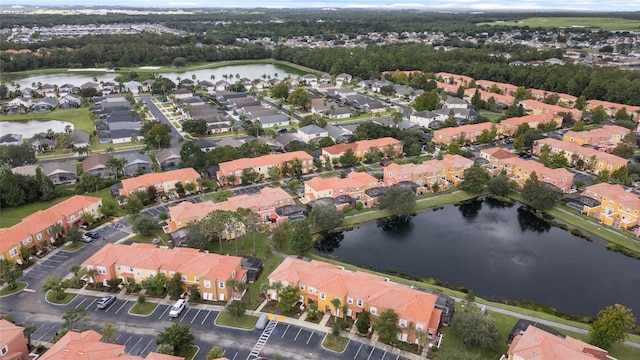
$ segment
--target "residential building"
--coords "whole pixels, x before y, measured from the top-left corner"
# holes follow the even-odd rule
[[[306,143],[307,143],[313,140],[319,140],[323,138],[328,136],[328,131],[313,124],[311,124],[298,129],[297,128],[296,136],[301,140]]]
[[[626,135],[631,132],[631,130],[617,125],[606,125],[601,128],[581,132],[571,131],[566,132],[563,136],[563,141],[575,143],[579,145],[589,144],[598,147],[603,147],[612,150],[622,139]]]
[[[604,108],[608,116],[615,117],[616,113],[624,107],[626,111],[635,121],[640,121],[640,106],[635,106],[617,103],[599,100],[588,100],[584,110],[589,111],[593,111],[596,107],[601,106]]]
[[[185,168],[158,173],[153,173],[142,175],[132,178],[122,180],[122,188],[118,190],[120,195],[127,196],[138,191],[145,191],[150,186],[154,186],[159,196],[173,196],[176,192],[176,184],[180,183],[187,193],[192,193],[200,190],[201,186],[198,180],[201,178],[200,174],[192,168]],[[192,184],[194,190],[187,190]]]
[[[456,97],[448,96],[447,97],[442,106],[448,110],[451,109],[465,109],[469,108],[470,105],[464,100]]]
[[[153,172],[153,162],[148,155],[135,152],[136,153],[125,153],[121,156],[124,158],[125,162],[123,169],[125,176],[134,176],[138,175],[147,174]]]
[[[306,306],[314,302],[321,312],[329,312],[340,318],[350,317],[355,318],[364,310],[368,311],[373,317],[373,323],[376,317],[387,310],[393,310],[398,316],[398,340],[411,343],[416,343],[416,332],[420,331],[426,334],[428,339],[434,339],[440,325],[442,310],[435,308],[437,296],[414,288],[392,282],[383,277],[359,271],[351,271],[335,265],[313,260],[307,261],[291,257],[287,257],[269,276],[269,284],[279,283],[284,286],[293,286],[298,287],[301,300]],[[278,295],[275,290],[269,290],[268,296],[272,299],[277,299]],[[337,297],[342,305],[337,308],[330,302]]]
[[[178,168],[181,160],[180,148],[170,148],[162,150],[155,155],[156,159],[159,165],[163,171],[174,170]]]
[[[392,157],[400,156],[403,152],[403,147],[400,141],[390,137],[375,139],[357,141],[353,143],[338,144],[323,148],[322,149],[322,156],[324,161],[333,161],[334,159],[338,159],[349,149],[353,151],[355,156],[359,159],[361,159],[373,148],[375,148],[383,154]]]
[[[477,80],[475,84],[480,88],[486,91],[491,91],[496,90],[501,93],[496,95],[503,95],[514,96],[518,88],[518,86],[510,84],[491,81],[485,80]]]
[[[56,185],[74,184],[77,180],[77,168],[75,164],[63,162],[53,162],[51,163],[46,163],[42,165],[28,165],[20,166],[10,169],[14,174],[18,174],[30,176],[35,176],[37,172],[37,168],[40,168],[43,174],[49,178]]]
[[[490,98],[493,98],[496,104],[501,104],[509,106],[515,104],[515,98],[511,95],[502,94],[494,93],[480,89],[474,88],[470,88],[465,90],[464,95],[464,99],[470,102],[477,91],[480,97],[484,101],[489,101]]]
[[[468,87],[474,79],[468,76],[449,73],[443,72],[439,72],[434,74],[438,80],[442,79],[442,82],[461,86]]]
[[[588,186],[582,193],[583,196],[596,200],[596,202],[584,205],[583,212],[588,215],[598,219],[605,225],[624,229],[628,229],[639,224],[640,199],[625,190],[622,186],[604,183]]]
[[[71,135],[71,143],[72,145],[75,149],[84,147],[88,147],[90,144],[91,138],[90,140],[90,135],[87,131],[81,130],[74,130]]]
[[[82,332],[71,330],[61,338],[42,355],[37,359],[44,360],[90,360],[94,359],[109,360],[185,360],[181,357],[151,352],[146,356],[146,358],[125,353],[125,346],[123,345],[102,342],[102,335],[93,330],[86,330]]]
[[[198,222],[205,218],[212,212],[218,210],[229,211],[233,212],[240,208],[244,208],[256,212],[265,223],[277,225],[287,217],[280,217],[276,210],[284,206],[295,204],[294,198],[280,187],[274,188],[266,187],[254,194],[246,194],[230,197],[228,200],[219,202],[207,201],[194,204],[190,202],[184,202],[177,205],[169,207],[169,219],[168,224],[164,229],[166,233],[171,233],[186,227],[191,224]],[[228,234],[235,237],[236,234]]]
[[[23,136],[20,134],[8,134],[0,136],[0,146],[19,145],[23,143],[23,139],[22,141]]]
[[[416,112],[412,113],[409,117],[409,121],[413,122],[424,128],[429,128],[436,121],[440,126],[445,119],[446,121],[446,116],[441,115],[443,114],[436,113],[432,111],[425,110],[425,111]]]
[[[447,82],[443,82],[435,81],[438,88],[443,89],[445,92],[450,93],[457,94],[458,91],[460,87],[460,85],[456,84],[451,84]]]
[[[98,177],[102,179],[111,179],[116,177],[116,173],[114,168],[107,165],[112,156],[105,154],[98,153],[89,156],[84,160],[82,162],[83,173],[89,173]]]
[[[344,178],[335,177],[327,178],[315,177],[304,182],[304,198],[303,202],[307,203],[324,197],[335,198],[339,196],[349,196],[355,201],[360,201],[366,206],[373,206],[373,201],[365,193],[366,190],[380,186],[378,180],[373,176],[365,172],[351,172]]]
[[[568,160],[569,164],[575,165],[581,161],[584,163],[584,167],[590,169],[593,173],[597,174],[601,171],[606,170],[610,173],[627,165],[628,160],[606,152],[587,147],[583,147],[575,143],[567,142],[551,138],[536,140],[533,150],[534,154],[539,155],[542,148],[547,144],[551,149],[551,153],[556,154],[563,151]]]
[[[18,326],[9,321],[4,319],[0,319],[0,359],[7,360],[14,360],[27,359],[29,353],[24,332],[24,327]]]
[[[10,227],[0,229],[0,259],[21,263],[20,247],[32,248],[44,245],[55,244],[60,234],[73,226],[77,226],[84,220],[85,214],[90,214],[94,219],[98,219],[102,217],[100,210],[102,203],[102,198],[79,195],[75,195],[69,199],[55,205],[47,209],[38,211],[22,219],[20,223]],[[57,224],[63,229],[58,233],[54,231],[54,226]]]
[[[54,109],[58,106],[58,102],[57,99],[50,97],[46,97],[41,99],[37,102],[32,105],[31,110],[34,112],[52,111]]]
[[[552,105],[536,100],[523,100],[518,103],[523,106],[525,110],[529,111],[535,115],[547,113],[551,113],[559,115],[567,113],[571,113],[572,117],[575,121],[582,119],[583,111],[578,109],[572,108],[567,108],[557,105]]]
[[[393,163],[385,167],[383,173],[383,181],[386,187],[408,181],[416,184],[420,187],[428,188],[431,191],[435,191],[434,184],[438,184],[437,187],[438,191],[446,190],[452,186],[456,186],[460,184],[464,178],[464,171],[472,166],[474,161],[458,155],[445,154],[442,160],[428,160],[424,161],[420,164],[405,164],[401,165]]]
[[[238,185],[242,183],[243,171],[248,170],[254,170],[259,176],[261,175],[265,178],[269,178],[268,170],[273,167],[278,167],[282,171],[285,163],[290,167],[292,162],[297,159],[301,162],[302,173],[309,173],[313,168],[313,157],[304,151],[296,151],[279,154],[270,154],[254,158],[244,158],[231,161],[225,162],[219,164],[219,169],[216,174],[219,183],[224,184]]]
[[[490,131],[496,125],[490,122],[485,123],[471,124],[441,129],[434,131],[433,141],[437,143],[447,145],[454,141],[459,141],[463,136],[466,143],[475,143],[484,130]]]
[[[110,280],[120,279],[126,284],[133,280],[138,284],[144,280],[159,273],[169,279],[177,273],[181,274],[182,280],[186,290],[191,286],[198,286],[203,300],[218,301],[231,301],[234,296],[232,288],[226,286],[227,280],[234,279],[241,282],[246,282],[246,270],[241,269],[241,257],[222,255],[202,252],[198,249],[181,247],[177,247],[172,249],[160,248],[153,244],[137,243],[128,245],[109,243],[104,246],[82,264],[85,269],[92,269],[96,272],[91,282],[106,284]]]
[[[517,183],[521,189],[534,171],[540,181],[547,183],[556,187],[564,193],[569,193],[573,184],[574,174],[566,169],[562,168],[551,169],[536,161],[532,160],[525,160],[520,158],[515,154],[501,148],[491,148],[481,150],[481,157],[490,161],[486,166],[486,170],[491,174],[495,176],[504,171],[508,179]]]
[[[563,337],[549,333],[530,324],[525,331],[520,334],[516,335],[509,346],[507,353],[507,360],[563,360],[567,359],[576,360],[601,360],[614,359],[606,355],[607,351],[584,342],[569,336]]]
[[[543,113],[545,114],[532,115],[528,115],[521,117],[516,117],[503,120],[498,125],[499,132],[504,136],[513,136],[520,125],[527,123],[531,129],[535,129],[542,124],[547,124],[552,121],[556,121],[557,127],[555,128],[560,128],[563,123],[563,119],[562,115],[558,115],[553,113]]]

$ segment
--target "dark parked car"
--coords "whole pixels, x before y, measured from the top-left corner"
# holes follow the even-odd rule
[[[108,295],[108,296],[101,298],[97,304],[97,307],[100,309],[105,309],[116,301],[116,296],[114,295]]]
[[[99,237],[99,235],[95,232],[86,232],[85,235],[93,239],[98,239]]]

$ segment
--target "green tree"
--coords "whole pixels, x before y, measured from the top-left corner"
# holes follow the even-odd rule
[[[490,192],[495,195],[500,196],[506,196],[510,192],[511,188],[511,184],[505,175],[500,174],[499,176],[496,176],[488,180],[486,184]]]
[[[355,165],[359,162],[358,158],[355,156],[355,152],[351,149],[347,149],[339,158],[339,160],[340,164],[344,167],[351,167]]]
[[[428,91],[418,96],[415,100],[414,105],[414,109],[417,111],[422,111],[427,110],[431,111],[439,109],[441,107],[440,103],[440,99],[436,90],[431,90],[433,91]]]
[[[558,189],[544,183],[540,182],[536,173],[532,172],[529,178],[524,183],[521,193],[524,199],[534,208],[540,210],[547,210],[553,207],[560,198],[560,193]]]
[[[80,277],[79,275],[80,271],[82,268],[80,265],[76,264],[69,266],[68,271],[71,275],[72,274],[74,282],[75,285],[78,286],[80,285]]]
[[[473,290],[468,290],[468,291],[465,296],[464,300],[464,304],[465,302],[467,306],[472,306],[475,300],[475,294]]]
[[[206,165],[206,156],[204,152],[197,146],[192,142],[186,142],[181,145],[180,151],[180,167],[185,168],[203,169]]]
[[[609,306],[599,312],[589,331],[589,343],[604,349],[609,349],[612,344],[620,343],[628,337],[628,332],[635,328],[636,320],[631,309],[619,304],[613,306]]]
[[[167,292],[172,298],[178,298],[184,291],[184,283],[182,280],[182,274],[176,271],[173,276],[166,282],[166,286]]]
[[[380,198],[380,207],[386,210],[393,215],[405,215],[410,213],[414,210],[416,203],[416,196],[414,192],[411,188],[398,186],[387,187],[384,193]]]
[[[397,340],[397,336],[400,330],[398,327],[398,315],[391,309],[387,309],[381,313],[377,318],[374,323],[374,329],[378,334],[380,341],[390,344]]]
[[[213,360],[224,357],[224,352],[222,348],[222,347],[215,345],[217,346],[212,347],[206,356],[206,360]]]
[[[442,123],[441,127],[444,128],[454,127],[458,127],[458,122],[455,117],[453,109],[450,109],[449,112],[447,119]]]
[[[486,316],[477,311],[469,311],[457,314],[453,322],[453,329],[466,345],[476,346],[487,349],[497,350],[501,345],[501,337],[495,321],[491,316]]]
[[[290,230],[291,224],[286,220],[273,230],[272,235],[272,240],[276,248],[280,250],[284,248],[284,246],[288,243],[289,239]]]
[[[303,220],[295,222],[291,224],[291,232],[290,237],[291,245],[291,249],[294,253],[302,255],[309,251],[313,246],[310,223],[308,219]]]
[[[296,107],[304,109],[309,105],[311,101],[309,93],[305,89],[301,87],[297,87],[288,97],[287,101]]]
[[[89,319],[89,311],[83,307],[68,307],[62,317],[64,322],[63,329],[68,331],[71,330],[83,330],[86,324]]]
[[[102,340],[103,342],[115,344],[116,343],[117,333],[117,327],[111,323],[107,322],[106,322],[103,327],[101,332],[103,337]]]
[[[591,118],[593,123],[598,124],[608,118],[608,116],[604,107],[600,105],[591,110]]]
[[[65,241],[69,241],[75,243],[81,240],[81,239],[83,235],[77,226],[72,226],[65,235]]]
[[[34,325],[25,325],[23,330],[24,334],[27,339],[27,343],[29,348],[31,349],[32,347],[32,336],[38,329],[39,328]]]
[[[143,201],[142,201],[138,195],[139,194],[133,194],[128,197],[126,203],[124,207],[128,214],[134,215],[139,213],[144,207]]]
[[[207,124],[205,120],[201,119],[189,119],[191,120],[186,120],[182,122],[181,126],[183,131],[190,134],[203,135],[209,132]]]
[[[137,232],[144,236],[149,236],[161,229],[157,221],[153,218],[146,216],[139,216],[133,223],[132,229]]]
[[[0,193],[0,204],[3,208],[10,207],[14,207],[19,206],[25,203],[26,199],[26,194],[20,186],[19,182],[18,177],[13,174],[10,169],[3,169],[0,173],[0,186],[2,190]],[[0,148],[0,153],[2,150]]]
[[[636,141],[635,137],[632,132],[630,132],[624,136],[620,142],[616,147],[613,152],[613,154],[624,158],[629,158],[633,157],[635,151],[636,145]]]
[[[356,321],[356,327],[357,331],[361,334],[368,334],[370,326],[371,326],[371,317],[369,312],[365,310],[364,310],[358,314]]]
[[[460,188],[465,191],[473,193],[479,193],[483,191],[485,185],[489,179],[488,175],[482,168],[478,163],[474,163],[469,169],[464,170],[464,179],[460,185]]]
[[[175,355],[175,350],[173,346],[169,344],[163,344],[158,347],[157,353],[162,354],[171,355]]]
[[[173,347],[174,351],[172,355],[176,355],[180,354],[194,344],[195,338],[188,325],[176,322],[159,333],[155,344],[162,345],[169,345]]]
[[[290,85],[287,81],[283,81],[271,87],[271,97],[277,100],[280,99],[286,99],[289,95]]]
[[[606,169],[599,172],[598,173],[596,177],[593,181],[594,184],[609,182],[608,181],[610,177],[610,173],[609,170],[606,170]]]
[[[317,232],[330,230],[340,226],[344,218],[344,212],[337,210],[334,205],[328,204],[316,204],[313,208],[310,214],[309,218],[314,229]]]
[[[21,278],[23,274],[23,270],[14,263],[8,260],[0,260],[0,280],[7,284],[8,289],[15,289],[17,286],[17,281]]]
[[[159,272],[158,271],[155,275],[148,277],[141,282],[141,287],[149,292],[155,296],[159,296],[163,294],[165,289],[165,286],[167,282],[165,275],[164,275]]]
[[[235,300],[231,302],[231,303],[227,305],[226,309],[233,318],[237,320],[238,319],[243,315],[245,314],[247,307],[246,309],[246,305],[243,301]]]
[[[169,129],[165,125],[161,124],[155,124],[151,129],[144,134],[144,141],[148,148],[155,149],[163,149],[171,147],[171,137],[169,133]]]
[[[292,311],[294,306],[299,300],[299,290],[298,286],[288,285],[279,292],[278,299],[278,309],[283,312],[288,313]]]

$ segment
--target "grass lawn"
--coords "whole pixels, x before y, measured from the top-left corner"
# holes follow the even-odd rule
[[[10,295],[18,292],[24,289],[28,285],[27,283],[18,281],[15,288],[11,289],[10,290],[8,286],[6,286],[0,290],[0,297]]]
[[[23,218],[36,212],[39,210],[47,209],[69,198],[70,197],[61,197],[49,201],[33,203],[16,207],[0,209],[0,227],[10,227],[20,222]],[[100,190],[97,193],[93,192],[86,193],[87,196],[95,196],[103,198],[111,198],[109,187],[104,189]]]
[[[345,337],[339,335],[336,337],[330,334],[327,334],[324,339],[322,345],[325,348],[340,353],[344,351],[349,341],[349,339]]]
[[[258,317],[250,315],[244,314],[237,319],[233,317],[230,313],[226,311],[221,311],[215,320],[214,324],[219,325],[233,327],[244,329],[253,329],[258,319]]]
[[[66,246],[65,246],[63,250],[69,252],[75,252],[79,250],[85,246],[86,244],[83,242],[77,241],[79,242],[72,243]]]
[[[89,108],[85,107],[82,107],[77,109],[61,110],[55,110],[48,112],[31,112],[23,114],[0,115],[0,121],[17,121],[40,120],[54,120],[67,121],[73,123],[76,130],[84,130],[89,132],[93,132],[94,126],[89,116]],[[43,133],[47,131],[47,129],[42,129]]]
[[[136,242],[141,243],[147,243],[151,244],[154,239],[159,238],[161,239],[161,243],[157,245],[172,247],[171,246],[168,240],[168,235],[160,231],[156,233],[148,236],[145,236],[141,234],[137,234],[137,235],[129,239],[124,243],[129,244]]]
[[[64,298],[60,299],[55,299],[53,292],[49,291],[48,291],[46,295],[46,300],[51,303],[61,305],[65,305],[71,302],[77,295],[78,294],[68,293],[64,293]]]
[[[200,349],[198,346],[192,345],[190,347],[180,353],[179,356],[184,357],[185,360],[192,360],[199,351]]]
[[[640,349],[635,347],[630,346],[625,344],[615,344],[608,350],[608,354],[613,357],[619,359],[640,359]],[[588,338],[588,334],[577,333],[561,329],[555,329],[564,334],[583,341],[587,342]],[[638,341],[633,336],[629,340]]]
[[[146,301],[148,302],[146,302],[142,304],[138,302],[136,302],[132,308],[129,311],[130,314],[146,316],[150,315],[156,308],[159,305],[156,303]]]
[[[331,172],[327,172],[318,174],[318,177],[322,178],[326,178],[337,177],[339,174],[339,172],[335,171],[329,171]]]
[[[534,17],[516,21],[511,21],[491,22],[479,23],[476,25],[491,25],[512,26],[547,27],[573,27],[600,28],[606,31],[611,30],[633,30],[638,31],[640,28],[640,20],[634,20],[609,17]]]

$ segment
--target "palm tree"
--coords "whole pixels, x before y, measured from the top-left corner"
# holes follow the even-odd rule
[[[77,287],[80,283],[79,273],[81,269],[81,266],[76,264],[69,266],[68,272],[72,274],[76,285]]]
[[[31,337],[37,330],[38,328],[34,325],[26,325],[23,330],[24,334],[27,339],[28,347],[31,348],[32,348]]]
[[[115,151],[114,147],[110,146],[106,148],[106,152],[109,153],[114,153]]]
[[[210,78],[213,82],[215,80],[215,76],[213,73],[210,77]]]
[[[333,320],[337,321],[337,318],[339,315],[341,300],[341,299],[336,297],[330,301],[333,306],[334,306],[335,312],[335,319]]]
[[[89,282],[92,283],[96,282],[95,281],[94,277],[96,273],[96,271],[92,268],[88,268],[86,272],[86,276],[89,278]]]
[[[52,225],[50,229],[51,229],[51,233],[53,234],[53,239],[52,243],[56,243],[56,241],[64,229],[64,228],[61,224],[57,223],[53,225]]]
[[[279,281],[278,281],[271,284],[271,288],[276,291],[276,296],[278,299],[279,301],[279,296],[280,292],[284,289],[284,285]]]
[[[267,282],[268,283],[263,283],[260,287],[260,291],[266,299],[269,299],[268,295],[268,291],[272,289],[272,288],[271,284]]]

